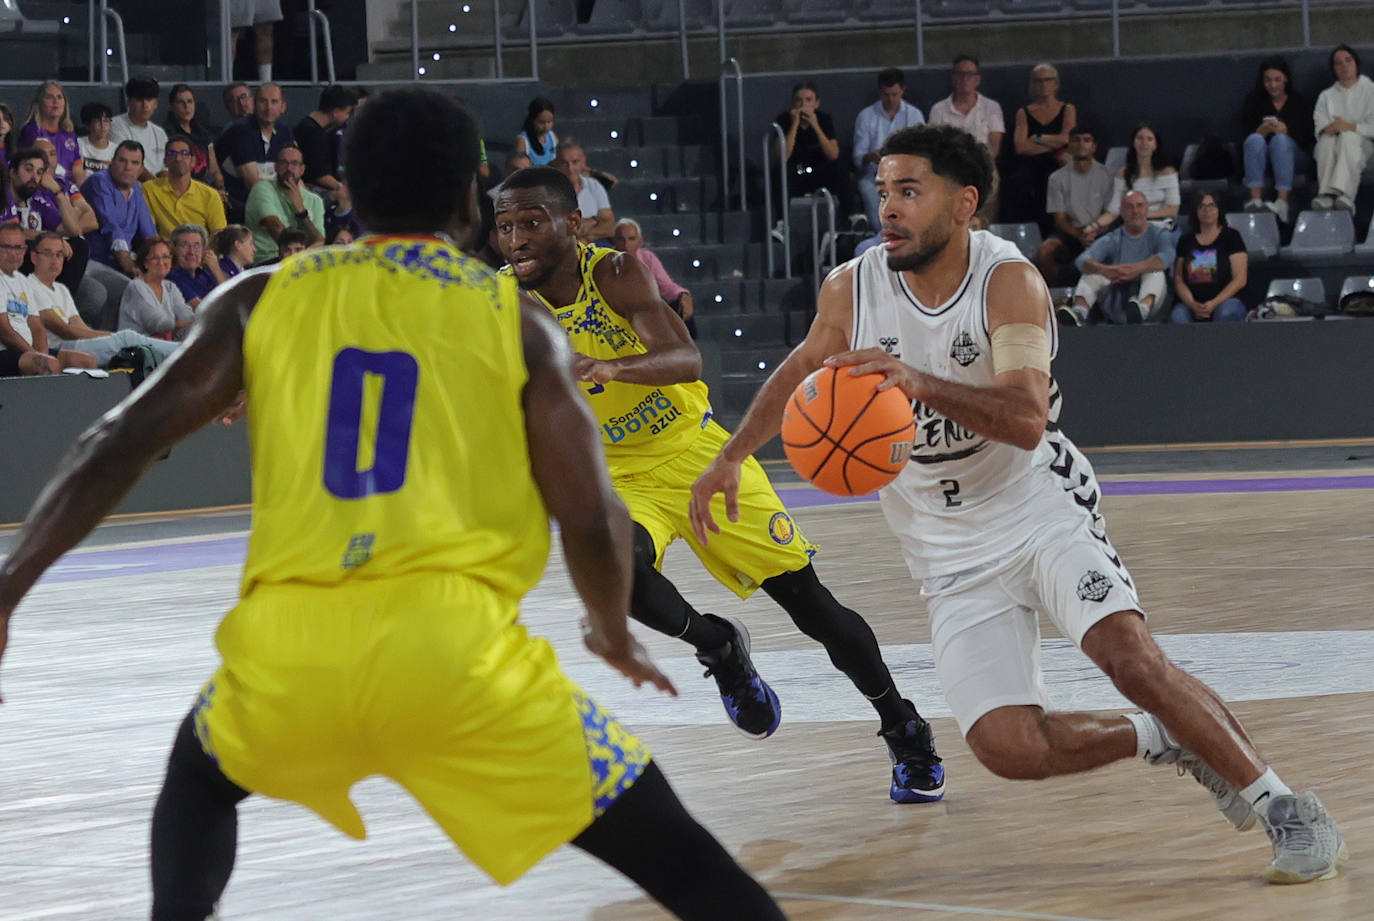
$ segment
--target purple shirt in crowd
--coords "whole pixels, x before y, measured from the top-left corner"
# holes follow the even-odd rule
[[[659,289],[660,297],[670,304],[674,303],[687,289],[675,282],[670,276],[657,256],[647,249],[642,247],[634,253],[641,263],[649,268]]]
[[[41,127],[37,122],[31,121],[23,126],[19,135],[17,145],[18,149],[30,147],[35,140],[41,137],[49,139],[56,147],[57,161],[67,175],[71,174],[74,164],[81,156],[75,131],[63,131],[49,132]]]
[[[42,231],[46,230],[57,231],[61,229],[62,221],[61,213],[56,200],[50,192],[40,187],[26,204],[18,202],[11,192],[7,196],[7,206],[0,214],[0,223],[18,222],[26,230]]]
[[[227,279],[234,276],[244,271],[234,261],[227,256],[219,256],[219,263],[220,267]]]
[[[167,275],[167,280],[173,282],[181,292],[187,303],[203,298],[209,294],[216,284],[216,280],[213,274],[203,266],[198,266],[193,274],[182,267],[178,266]]]
[[[157,231],[139,183],[133,183],[128,197],[117,187],[108,169],[92,174],[82,186],[82,192],[94,210],[99,222],[98,230],[85,236],[89,244],[90,258],[114,266],[113,252],[121,250],[133,250],[139,241],[155,236]]]

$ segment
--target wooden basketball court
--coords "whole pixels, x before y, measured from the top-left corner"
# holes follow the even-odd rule
[[[733,731],[687,646],[638,630],[683,691],[678,701],[636,692],[579,648],[579,611],[558,555],[525,606],[527,624],[553,641],[573,676],[645,738],[689,807],[772,892],[793,919],[1148,921],[1291,919],[1334,921],[1374,917],[1374,881],[1365,844],[1374,829],[1374,805],[1360,792],[1374,754],[1368,715],[1374,702],[1374,642],[1369,571],[1374,541],[1374,469],[1108,477],[1105,507],[1110,534],[1134,576],[1165,650],[1228,698],[1283,778],[1297,790],[1315,788],[1342,825],[1352,859],[1337,880],[1296,887],[1268,887],[1257,876],[1271,855],[1263,832],[1234,833],[1199,786],[1168,768],[1128,761],[1088,775],[1019,784],[994,778],[973,760],[942,703],[931,663],[923,604],[873,501],[799,508],[795,517],[823,549],[816,568],[837,597],[870,619],[901,688],[932,718],[949,775],[947,799],[936,805],[896,806],[887,799],[889,765],[869,706],[765,596],[741,603],[707,577],[680,543],[670,551],[664,570],[701,609],[741,615],[752,631],[756,663],[783,699],[783,727],[769,741],[752,742]],[[211,632],[235,594],[245,515],[197,518],[169,539],[155,522],[118,523],[65,561],[16,616],[0,706],[0,921],[146,918],[148,821],[175,726],[215,662]],[[253,798],[242,807],[239,860],[221,911],[226,921],[483,918],[643,921],[668,917],[618,877],[576,851],[564,848],[507,891],[496,888],[461,858],[400,789],[373,779],[355,790],[371,839],[353,843],[298,807]],[[1044,624],[1046,676],[1057,704],[1098,709],[1125,707],[1089,663]]]

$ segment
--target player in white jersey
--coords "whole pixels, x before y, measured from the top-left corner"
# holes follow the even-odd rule
[[[882,389],[898,387],[914,402],[918,429],[911,462],[881,496],[882,508],[928,601],[937,676],[970,748],[990,771],[1010,779],[1036,779],[1088,770],[1135,755],[1192,773],[1239,831],[1263,821],[1275,854],[1263,875],[1272,882],[1297,883],[1334,876],[1347,853],[1340,831],[1313,792],[1295,795],[1264,762],[1240,724],[1212,690],[1168,661],[1149,633],[1133,581],[1108,540],[1097,507],[1099,492],[1090,464],[1057,426],[1059,395],[1049,372],[1057,334],[1047,289],[1033,266],[1010,244],[968,226],[990,185],[992,167],[984,149],[958,128],[921,126],[895,132],[884,145],[877,178],[884,244],[834,270],[819,292],[816,318],[806,338],[765,383],[736,432],[693,487],[690,515],[700,540],[717,529],[708,502],[722,492],[731,517],[741,461],[779,432],[784,404],[800,380],[823,364],[887,376]],[[1038,615],[1042,613],[1082,649],[1141,711],[1116,717],[1052,711],[1040,671]]]

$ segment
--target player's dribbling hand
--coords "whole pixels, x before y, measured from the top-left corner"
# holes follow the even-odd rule
[[[886,378],[876,388],[881,391],[899,387],[910,399],[922,399],[921,384],[923,375],[894,356],[877,347],[862,350],[842,352],[825,359],[824,365],[833,368],[848,367],[850,375],[881,374]]]
[[[589,650],[625,676],[638,688],[647,683],[672,696],[678,696],[677,690],[669,678],[659,670],[641,644],[626,631],[624,643],[615,644],[610,642],[601,631],[596,630],[587,619],[583,619],[582,626],[584,644]]]
[[[576,380],[587,381],[602,385],[615,379],[615,365],[610,362],[602,361],[580,353],[576,353],[573,360],[572,369]]]
[[[741,477],[741,464],[728,461],[722,456],[717,456],[692,485],[689,507],[689,517],[695,534],[704,547],[709,541],[709,533],[720,533],[721,529],[710,510],[710,504],[716,494],[724,494],[726,515],[731,523],[739,521],[738,495]]]

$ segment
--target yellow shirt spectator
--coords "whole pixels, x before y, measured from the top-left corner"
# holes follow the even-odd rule
[[[184,192],[178,195],[170,177],[161,177],[143,183],[144,196],[159,234],[164,237],[169,237],[172,230],[183,223],[194,223],[204,227],[212,236],[227,225],[222,199],[213,188],[197,180],[187,179],[189,183]]]

